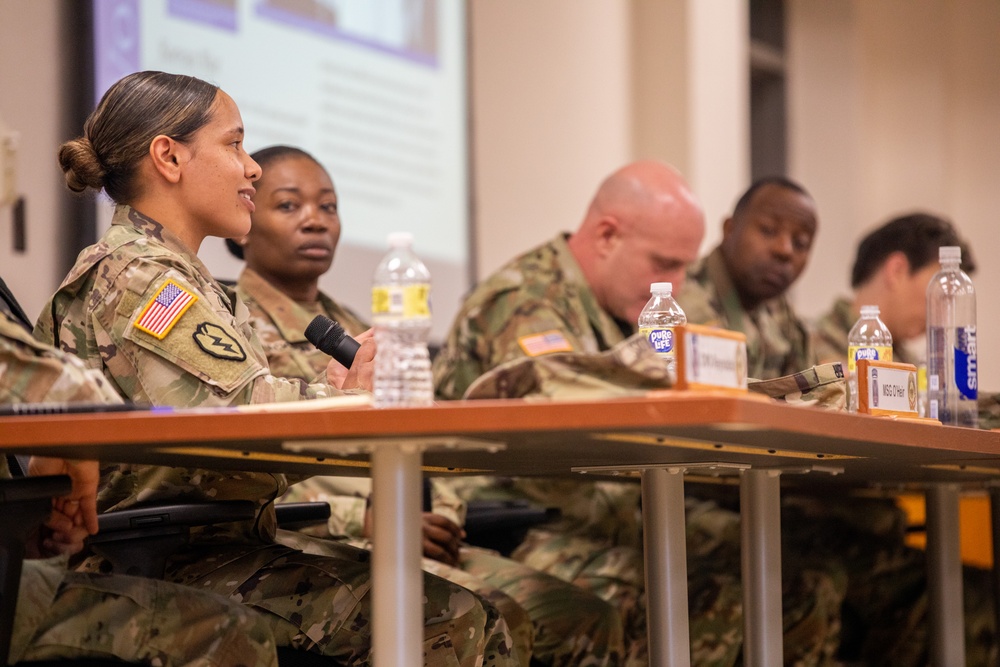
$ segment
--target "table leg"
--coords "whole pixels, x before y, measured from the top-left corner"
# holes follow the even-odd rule
[[[374,664],[379,667],[423,664],[423,577],[421,567],[421,452],[418,446],[403,444],[387,444],[375,448],[371,455],[373,486],[372,500],[373,522],[372,579],[372,639]]]
[[[750,470],[741,472],[740,493],[744,635],[744,666],[749,667],[769,667],[783,664],[783,648],[781,578],[780,493],[780,475],[776,470]]]
[[[965,647],[962,575],[960,552],[959,517],[959,489],[956,485],[936,484],[929,487],[926,494],[928,585],[930,616],[930,632],[931,664],[935,667],[943,667],[966,664]]]
[[[688,607],[683,472],[680,468],[663,469],[654,468],[643,470],[641,475],[647,603],[647,632],[649,647],[649,665],[681,667],[690,667],[690,645]]]

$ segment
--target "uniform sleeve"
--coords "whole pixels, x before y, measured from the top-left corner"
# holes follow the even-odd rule
[[[180,269],[143,258],[133,263],[115,279],[106,295],[96,303],[92,314],[95,333],[104,363],[126,396],[155,405],[192,406],[219,406],[295,400],[333,394],[335,390],[326,385],[315,386],[272,376],[251,332],[249,339],[236,315],[231,315],[218,294],[204,292]]]
[[[561,352],[582,351],[583,347],[561,313],[544,301],[536,300],[514,303],[513,299],[501,296],[489,303],[459,315],[446,343],[434,364],[434,379],[436,390],[442,399],[460,399],[472,382],[487,371],[510,360]]]
[[[11,403],[59,403],[68,402],[121,403],[121,398],[101,375],[86,368],[79,359],[38,343],[33,345],[0,334],[0,404]]]

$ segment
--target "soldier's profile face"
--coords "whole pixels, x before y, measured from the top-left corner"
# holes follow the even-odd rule
[[[181,173],[178,196],[189,217],[186,223],[196,235],[229,238],[242,236],[249,228],[252,209],[253,182],[260,176],[260,169],[243,148],[243,122],[237,105],[226,93],[220,90],[211,109],[211,120],[195,132],[191,139],[183,144]]]
[[[675,207],[668,212],[669,219],[663,220],[663,212],[650,212],[648,219],[639,219],[625,231],[604,272],[604,309],[620,320],[636,325],[640,313],[650,297],[650,285],[655,282],[672,282],[675,297],[683,288],[687,267],[696,260],[704,232],[704,226],[700,209],[686,207],[682,211]]]
[[[892,300],[893,307],[899,311],[893,319],[893,326],[889,329],[893,335],[894,340],[905,341],[922,335],[926,330],[926,287],[939,268],[939,263],[931,262],[926,266],[907,275],[898,287],[899,292]]]
[[[252,217],[252,226],[243,249],[247,266],[266,278],[275,285],[313,283],[330,268],[341,232],[337,194],[328,173],[310,158],[301,156],[277,157],[266,163],[254,197],[255,211]]]
[[[767,184],[756,191],[747,206],[739,215],[726,221],[722,246],[727,268],[737,289],[746,300],[762,301],[783,295],[805,269],[818,225],[814,201],[808,196],[778,184]]]

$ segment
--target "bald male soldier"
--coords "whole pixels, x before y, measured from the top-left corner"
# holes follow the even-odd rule
[[[172,667],[187,665],[214,665],[225,667],[277,665],[274,639],[268,626],[256,612],[211,593],[164,582],[117,575],[106,576],[67,572],[63,560],[25,560],[9,656],[9,664],[58,658],[113,657],[129,662],[144,662]],[[120,399],[100,375],[89,371],[78,360],[33,339],[27,319],[0,278],[0,405],[19,403],[121,403]],[[32,459],[33,474],[70,474],[74,488],[69,499],[95,509],[99,471],[96,462],[71,462],[54,459]],[[46,544],[45,534],[41,535],[37,549],[40,556],[68,554],[83,544]],[[0,478],[10,477],[6,458],[0,453]]]
[[[705,230],[702,209],[679,173],[666,164],[643,160],[618,169],[600,185],[576,233],[562,234],[513,260],[477,286],[464,303],[434,367],[436,389],[442,398],[461,398],[478,377],[504,363],[570,351],[594,355],[620,348],[635,331],[652,282],[672,281],[677,292],[683,290],[686,267],[695,260]],[[522,496],[563,510],[560,522],[533,529],[513,556],[525,563],[593,591],[622,608],[633,665],[646,663],[639,485],[569,480],[500,479],[490,485],[460,490],[470,497]],[[737,661],[742,641],[741,595],[739,585],[738,516],[706,503],[688,504],[692,653],[695,665],[732,665]],[[786,657],[806,663],[824,642],[808,637],[808,648],[786,645]],[[809,586],[799,586],[794,594],[813,593]]]

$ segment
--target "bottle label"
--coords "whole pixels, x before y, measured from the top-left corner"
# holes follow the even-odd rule
[[[673,357],[675,353],[674,336],[674,332],[673,328],[663,328],[641,327],[640,332],[649,342],[654,351],[661,356],[666,357]]]
[[[430,318],[430,305],[429,301],[430,285],[425,283],[400,286],[388,286],[380,285],[372,288],[372,315],[374,321],[379,322],[408,319]]]
[[[848,371],[852,374],[856,372],[857,360],[864,359],[875,361],[892,361],[892,348],[889,346],[849,346],[848,353]]]
[[[963,397],[970,400],[976,400],[978,385],[976,327],[958,327],[955,331],[954,365],[955,381],[958,390]]]

